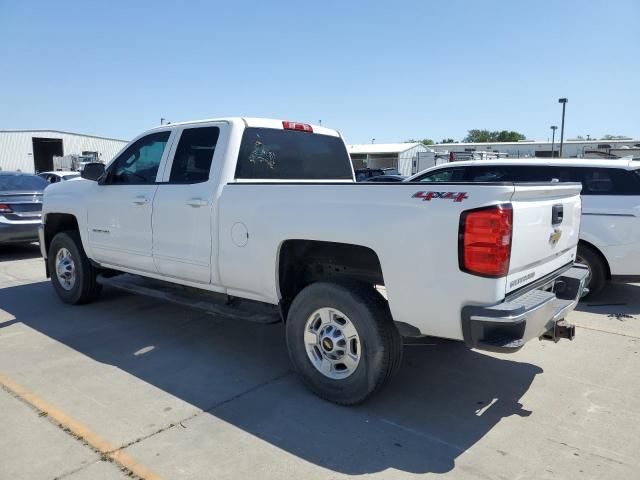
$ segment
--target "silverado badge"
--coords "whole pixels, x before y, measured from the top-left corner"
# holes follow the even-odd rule
[[[554,245],[558,242],[562,235],[562,231],[558,228],[555,228],[553,232],[550,236],[549,238],[549,242],[553,245]]]

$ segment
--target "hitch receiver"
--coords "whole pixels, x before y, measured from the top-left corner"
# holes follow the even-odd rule
[[[563,319],[556,322],[553,328],[544,333],[540,338],[540,340],[548,340],[552,341],[556,343],[561,339],[565,339],[572,340],[575,336],[575,325],[568,323]]]

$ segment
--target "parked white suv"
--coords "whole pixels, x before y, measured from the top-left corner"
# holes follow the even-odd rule
[[[553,181],[582,183],[583,211],[577,261],[586,264],[590,271],[588,287],[592,294],[601,290],[608,280],[630,282],[640,281],[640,161],[629,159],[611,160],[589,159],[513,159],[466,161],[456,162],[431,168],[417,174],[407,180],[419,182],[544,182]]]

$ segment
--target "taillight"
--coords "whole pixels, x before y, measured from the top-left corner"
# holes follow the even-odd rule
[[[466,211],[462,213],[460,222],[459,245],[459,263],[461,270],[474,274],[487,277],[502,277],[508,273],[510,260],[511,248],[513,211],[511,205],[498,205],[490,207]]]
[[[13,211],[10,205],[4,204],[0,204],[0,213],[12,213]]]
[[[289,130],[295,130],[302,131],[310,133],[313,133],[313,129],[311,125],[297,122],[285,121],[282,122],[283,128]]]

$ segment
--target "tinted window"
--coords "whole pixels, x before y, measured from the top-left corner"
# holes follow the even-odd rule
[[[44,189],[48,184],[47,181],[35,175],[0,175],[0,192],[22,191],[33,192],[38,192]]]
[[[547,182],[551,180],[551,174],[548,168],[543,166],[513,165],[488,165],[486,166],[472,166],[467,168],[466,180],[474,182]]]
[[[588,195],[640,195],[640,178],[634,172],[621,169],[601,168],[582,168],[577,169],[581,175],[581,179],[583,187],[583,194]],[[579,173],[574,170],[574,174]]]
[[[107,183],[116,184],[143,184],[155,182],[158,169],[165,148],[171,132],[159,132],[148,135],[140,139],[128,148],[113,162],[109,168],[108,178]]]
[[[170,176],[170,183],[195,183],[204,182],[208,180],[214,153],[219,134],[219,127],[203,127],[197,128],[186,129],[182,132],[178,146],[175,153]]]
[[[424,182],[458,182],[463,181],[464,173],[465,168],[458,167],[452,168],[442,169],[429,173],[417,179],[417,181]]]
[[[262,128],[247,128],[243,135],[236,170],[236,178],[247,179],[352,179],[351,162],[343,142],[339,137],[330,136],[291,130],[282,130]]]

